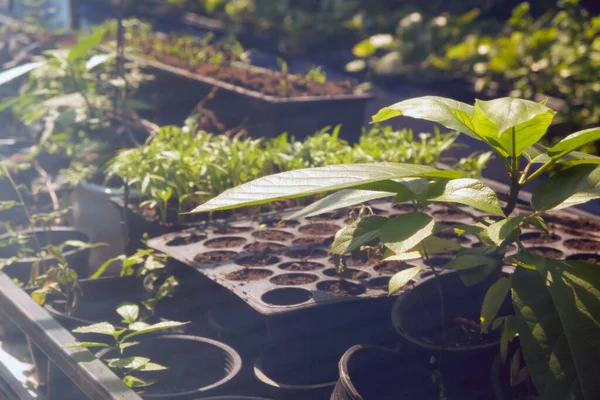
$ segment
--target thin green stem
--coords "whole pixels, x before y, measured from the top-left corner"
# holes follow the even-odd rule
[[[545,163],[538,169],[528,177],[525,179],[522,185],[524,186],[531,182],[532,180],[536,178],[549,168],[554,165],[555,161],[554,160],[550,160]]]

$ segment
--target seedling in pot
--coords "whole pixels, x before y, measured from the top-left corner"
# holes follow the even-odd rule
[[[600,198],[600,170],[598,158],[575,150],[600,138],[600,128],[593,128],[571,134],[551,148],[539,144],[553,120],[555,112],[542,103],[512,98],[501,98],[489,101],[477,100],[474,106],[441,97],[427,96],[403,101],[381,110],[373,119],[376,123],[401,115],[436,122],[483,142],[501,159],[507,172],[510,187],[503,205],[497,194],[481,180],[463,177],[464,172],[400,163],[374,163],[337,165],[286,172],[259,179],[229,190],[197,207],[194,212],[216,211],[329,192],[333,192],[318,206],[309,206],[311,215],[348,207],[368,200],[394,196],[397,203],[412,202],[415,211],[392,218],[377,216],[366,216],[339,231],[331,249],[334,254],[343,255],[375,243],[385,245],[387,260],[415,260],[453,251],[456,257],[441,267],[455,271],[466,286],[472,286],[490,277],[493,281],[484,298],[479,317],[481,334],[502,328],[499,351],[505,359],[508,342],[519,334],[522,353],[532,380],[542,398],[597,398],[600,394],[600,372],[595,366],[600,350],[600,329],[596,321],[596,312],[600,307],[600,272],[596,265],[578,261],[549,259],[529,252],[520,241],[521,228],[533,227],[549,236],[549,228],[543,220],[543,212],[561,209]],[[472,219],[472,223],[448,226],[438,223],[424,211],[432,203],[444,204]],[[521,190],[556,165],[560,169],[534,189],[531,202],[532,215],[513,215]],[[446,227],[460,235],[467,232],[480,240],[480,247],[464,248],[457,242],[433,236]],[[402,289],[422,267],[417,266],[400,272],[390,280],[390,295]],[[497,315],[509,293],[512,299],[514,315]],[[502,270],[504,264],[514,265],[515,271],[505,276]],[[507,256],[507,251],[515,243],[516,255]],[[443,315],[443,296],[439,298]],[[440,349],[444,350],[443,334]]]
[[[98,323],[74,329],[72,333],[85,334],[97,334],[112,337],[113,343],[93,342],[84,342],[76,343],[67,347],[92,348],[106,348],[111,350],[118,355],[117,357],[105,359],[106,364],[115,371],[121,378],[126,385],[132,388],[141,388],[149,386],[155,383],[155,380],[145,380],[134,375],[140,373],[154,371],[166,370],[168,368],[153,362],[148,358],[139,356],[131,357],[126,357],[125,350],[140,343],[140,341],[131,340],[139,336],[166,330],[183,326],[187,323],[172,321],[166,321],[151,325],[133,322],[128,329],[123,329],[117,330],[112,324],[105,322]],[[117,310],[122,316],[129,312],[134,313],[133,309],[126,310],[122,307]],[[127,317],[133,319],[133,315]]]

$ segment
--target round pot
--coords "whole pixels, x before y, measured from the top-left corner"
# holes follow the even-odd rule
[[[299,345],[289,343],[287,347],[279,348],[271,348],[263,351],[254,364],[254,372],[257,379],[271,392],[273,397],[278,400],[324,399],[328,397],[332,391],[338,378],[337,363],[339,356],[326,351],[317,353],[309,350],[310,343]]]
[[[495,356],[498,352],[500,332],[493,332],[484,340],[472,339],[464,340],[462,326],[455,323],[457,317],[478,322],[482,303],[489,286],[497,280],[497,276],[490,276],[473,286],[464,286],[457,272],[449,271],[436,276],[432,276],[421,283],[412,290],[406,291],[399,295],[392,309],[392,324],[403,339],[403,351],[414,355],[415,361],[427,366],[432,355],[436,360],[443,350],[441,369],[450,394],[468,390],[470,394],[489,391],[488,372]],[[433,336],[440,336],[443,330],[455,340],[443,344],[434,342]],[[512,314],[513,308],[508,296],[497,315]],[[444,314],[442,319],[440,311],[440,297],[438,293],[438,282],[441,286],[444,300]],[[469,328],[473,331],[471,338],[479,338],[479,326]],[[462,344],[456,344],[460,340]]]
[[[53,245],[59,245],[68,240],[75,240],[90,243],[88,236],[72,228],[66,227],[54,227],[47,229],[37,228],[33,229],[33,233],[39,242],[40,246]],[[56,259],[50,255],[42,259],[31,257],[25,258],[4,267],[3,271],[12,278],[15,278],[22,282],[27,282],[30,277],[32,265],[39,260],[42,273],[55,263]],[[68,262],[70,267],[75,270],[81,279],[89,275],[89,249],[84,249],[68,248],[63,253]],[[0,249],[0,262],[17,255],[23,247],[32,248],[36,246],[34,238],[30,237],[27,243],[23,245],[15,243]],[[5,234],[0,236],[0,241],[6,240],[10,238],[12,234]],[[27,230],[26,233],[31,235],[31,231]]]
[[[102,242],[108,245],[91,249],[90,256],[90,264],[94,266],[100,266],[107,260],[126,252],[126,233],[121,222],[121,215],[119,211],[110,200],[111,196],[123,196],[123,189],[106,186],[84,181],[75,189],[71,195],[73,226],[88,235],[93,242]],[[107,274],[114,274],[120,272],[120,263],[116,262],[107,269]]]
[[[356,345],[344,353],[339,363],[339,379],[331,396],[330,400],[411,400],[420,398],[427,399],[437,398],[438,393],[435,387],[430,384],[431,380],[430,375],[425,371],[420,371],[411,363],[411,359],[405,355],[382,347],[365,345]]]
[[[186,335],[171,335],[167,334],[153,337],[140,337],[138,345],[128,348],[124,356],[141,356],[148,357],[153,361],[168,368],[168,370],[148,372],[137,372],[136,376],[145,380],[157,380],[156,383],[144,389],[143,397],[147,399],[175,399],[204,397],[219,394],[233,386],[242,365],[241,359],[238,353],[230,347],[220,342],[211,339]],[[97,358],[111,358],[116,355],[114,350],[106,349],[96,354]]]

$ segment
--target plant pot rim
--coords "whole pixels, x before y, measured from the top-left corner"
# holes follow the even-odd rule
[[[413,295],[419,290],[421,286],[432,284],[433,280],[445,276],[452,274],[457,274],[457,270],[442,270],[438,276],[433,275],[424,279],[411,290],[401,293],[397,298],[392,307],[391,316],[392,324],[397,333],[403,338],[412,343],[418,346],[434,350],[440,350],[454,352],[474,351],[486,349],[499,346],[500,339],[495,340],[484,344],[480,344],[467,347],[457,347],[440,345],[427,343],[419,340],[410,335],[402,328],[403,324],[400,309],[406,300],[408,296]]]
[[[273,387],[288,390],[312,390],[326,388],[330,387],[333,388],[337,382],[337,380],[333,381],[316,384],[306,385],[299,385],[279,383],[270,378],[264,371],[264,366],[265,354],[269,354],[262,351],[254,364],[254,373],[258,380],[263,383],[271,387]]]
[[[48,231],[53,232],[75,232],[85,237],[89,244],[89,237],[84,233],[72,227],[60,226],[55,227],[50,227],[49,229],[41,228],[27,229],[19,233],[31,234],[33,232],[35,234],[41,233],[42,234]],[[52,256],[48,256],[43,258],[37,257],[28,257],[18,260],[22,262],[27,263],[38,261],[45,261],[54,259],[56,258]],[[87,249],[83,249],[77,248],[63,253],[65,257],[72,255]],[[0,235],[0,241],[4,240],[12,236],[11,233],[7,233]],[[0,260],[6,260],[6,258],[0,257]]]
[[[232,369],[222,379],[209,385],[194,389],[185,391],[166,394],[159,394],[145,393],[144,398],[153,399],[151,398],[163,399],[167,399],[183,397],[200,394],[207,391],[217,388],[233,380],[240,372],[242,365],[242,361],[241,357],[236,350],[224,343],[216,340],[205,337],[181,334],[164,334],[156,336],[148,336],[146,340],[182,340],[199,342],[211,345],[222,350],[232,358]],[[103,349],[94,355],[100,359],[113,349]]]

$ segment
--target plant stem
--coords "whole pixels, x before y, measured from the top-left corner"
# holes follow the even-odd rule
[[[524,186],[526,185],[543,173],[545,170],[554,165],[555,161],[554,160],[550,160],[545,163],[537,170],[524,180],[524,181],[522,185]]]
[[[511,184],[506,206],[503,211],[507,217],[513,212],[516,206],[518,199],[519,192],[521,187],[520,182],[519,171],[520,157],[516,155],[516,134],[514,126],[512,129],[512,153],[511,162],[512,164],[510,173],[511,177]]]

